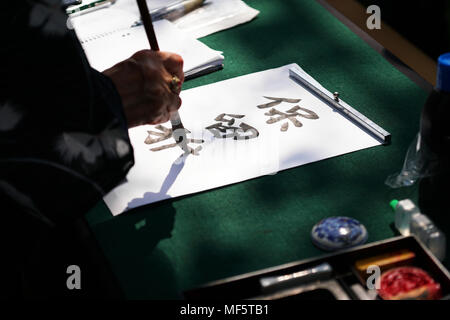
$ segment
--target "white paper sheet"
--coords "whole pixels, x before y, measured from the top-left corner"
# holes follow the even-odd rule
[[[128,29],[139,19],[139,14],[117,9],[114,5],[109,7],[100,9],[84,14],[77,16],[71,16],[69,20],[70,24],[73,26],[80,41],[83,42],[91,38],[104,36]]]
[[[191,36],[197,39],[222,30],[227,29],[254,19],[260,12],[252,8],[240,0],[206,0],[202,7],[193,11],[178,19],[171,22]],[[118,0],[113,7],[127,12],[139,16],[138,8],[136,4],[136,0]],[[169,5],[177,0],[146,0],[150,10]]]
[[[173,21],[174,24],[190,36],[197,39],[222,30],[253,20],[260,12],[250,7],[240,0],[207,0],[201,7]],[[137,5],[136,0],[118,0],[113,5],[82,15],[77,16],[73,18],[74,22],[78,25],[82,24],[87,33],[102,33],[120,28],[127,27],[141,18]],[[150,11],[162,7],[167,6],[179,0],[146,0]]]
[[[115,30],[101,34],[89,35],[86,26],[92,25],[90,21],[96,17],[105,14],[99,10],[89,17],[89,22],[82,23],[78,20],[75,25],[76,31],[91,66],[99,71],[103,71],[117,63],[128,58],[138,51],[145,49],[150,49],[149,43],[143,26],[128,28],[120,28],[119,23],[111,22],[119,27]],[[176,53],[182,56],[184,61],[184,71],[186,76],[205,66],[214,65],[218,65],[223,63],[223,57],[220,52],[211,49],[199,41],[191,37],[186,35],[170,22],[166,20],[159,20],[154,23],[155,34],[157,35],[159,47],[162,50]],[[121,20],[120,25],[130,25],[129,21],[135,20],[131,14],[127,19],[120,18],[120,14],[113,16],[108,10],[108,19],[104,21],[114,21]],[[107,25],[102,28],[106,29]],[[99,26],[97,30],[101,30]]]
[[[252,8],[240,0],[209,0],[200,8],[178,19],[173,21],[176,26],[197,39],[219,31],[231,28],[237,25],[245,23],[255,18],[259,13],[259,11]]]
[[[122,30],[127,29],[136,22],[140,20],[140,15],[136,0],[117,0],[114,4],[95,10],[85,14],[70,16],[70,22],[75,29],[80,40],[100,35],[109,34]],[[151,10],[165,6],[171,3],[177,2],[177,0],[150,0],[152,1],[147,1],[149,10]],[[82,6],[94,1],[83,1]],[[78,7],[77,5],[72,8]]]
[[[273,174],[279,171],[374,146],[381,143],[345,118],[289,77],[289,69],[297,64],[291,64],[286,66],[240,77],[184,91],[181,94],[183,102],[180,112],[185,127],[193,133],[188,138],[204,139],[199,156],[190,155],[180,162],[181,149],[177,147],[155,152],[151,148],[165,145],[175,142],[172,138],[150,145],[144,143],[148,135],[147,130],[159,131],[153,126],[139,126],[128,131],[135,151],[135,165],[130,171],[125,181],[103,198],[114,216],[129,209],[166,199],[211,189],[242,181],[264,175]],[[236,119],[235,126],[243,122],[259,130],[259,135],[256,139],[240,140],[216,138],[206,127],[218,123],[214,119],[222,113],[244,115],[243,119]],[[298,104],[284,102],[273,107],[279,111],[285,112],[296,105],[314,111],[320,118],[315,120],[296,117],[304,126],[296,128],[291,121],[285,120],[271,124],[265,123],[270,117],[264,114],[272,108],[258,109],[257,106],[272,101],[263,96],[297,99],[302,99]],[[289,129],[285,132],[280,131],[281,125],[289,121]],[[170,129],[170,123],[165,123],[165,127]],[[199,144],[190,144],[192,148]]]

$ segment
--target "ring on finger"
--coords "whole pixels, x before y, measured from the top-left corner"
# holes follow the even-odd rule
[[[175,75],[173,75],[170,84],[170,88],[173,93],[178,94],[180,93],[181,89],[181,80]]]

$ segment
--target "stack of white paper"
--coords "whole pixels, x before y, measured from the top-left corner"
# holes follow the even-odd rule
[[[206,0],[201,7],[171,22],[191,36],[197,39],[222,30],[253,20],[260,12],[250,7],[241,0]],[[139,16],[139,12],[136,4],[136,0],[119,0],[114,4],[113,8],[122,10],[125,12]],[[163,7],[175,2],[179,2],[179,0],[146,0],[150,11],[157,8]]]
[[[283,67],[256,73],[188,90],[182,91],[181,96],[183,103],[179,111],[185,127],[192,132],[187,137],[196,141],[189,144],[192,148],[201,148],[198,155],[189,155],[185,158],[179,158],[183,151],[178,146],[167,147],[175,141],[167,133],[171,123],[163,124],[164,128],[155,126],[142,126],[131,129],[129,133],[135,152],[135,166],[130,170],[125,182],[108,194],[104,200],[114,215],[145,204],[219,187],[253,178],[370,147],[380,145],[379,141],[370,135],[289,77],[289,69],[298,65],[292,64]],[[314,79],[309,79],[318,86]],[[149,136],[149,132],[157,133]]]
[[[219,31],[227,29],[252,20],[259,14],[259,11],[250,7],[240,0],[210,0],[210,2],[205,4],[204,6],[174,21],[175,25],[184,31],[197,39]]]
[[[96,11],[70,19],[73,25],[91,66],[100,72],[131,56],[136,52],[145,49],[150,49],[144,26],[130,27],[138,18],[133,14],[126,14],[122,11],[112,9],[102,10]],[[170,22],[165,20],[160,20],[153,23],[160,50],[177,53],[183,57],[185,77],[190,77],[209,69],[216,69],[222,66],[224,58],[220,52],[211,49],[199,41],[185,34]]]

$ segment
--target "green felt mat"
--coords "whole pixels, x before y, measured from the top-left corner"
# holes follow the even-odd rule
[[[133,298],[178,298],[183,290],[214,280],[323,254],[311,244],[310,230],[317,221],[331,215],[346,215],[359,219],[369,230],[369,243],[397,235],[392,228],[394,216],[388,205],[392,198],[416,197],[416,187],[393,191],[384,185],[385,177],[400,169],[407,148],[418,130],[420,112],[427,95],[315,1],[303,0],[247,0],[248,5],[260,10],[260,15],[252,22],[203,38],[203,42],[212,48],[223,51],[225,56],[224,70],[187,82],[186,89],[295,62],[331,91],[340,91],[343,99],[392,134],[392,144],[364,150],[285,171],[273,176],[267,176],[214,190],[153,204],[114,218],[102,202],[88,213],[88,220],[128,297]]]

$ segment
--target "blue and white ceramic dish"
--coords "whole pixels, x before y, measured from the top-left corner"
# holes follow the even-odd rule
[[[333,251],[353,247],[365,243],[368,237],[368,233],[364,225],[363,225],[358,221],[352,218],[339,216],[337,217],[330,217],[322,220],[314,226],[311,232],[311,237],[314,244],[322,250]]]

